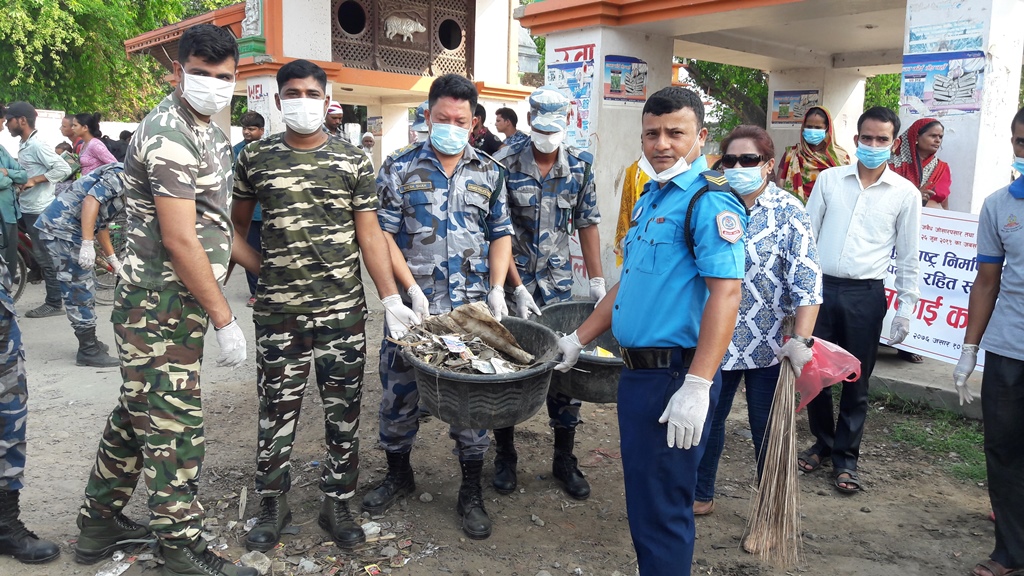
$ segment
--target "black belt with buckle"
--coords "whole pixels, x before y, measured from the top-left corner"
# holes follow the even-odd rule
[[[644,370],[665,369],[671,367],[673,360],[681,361],[684,366],[689,366],[693,359],[695,348],[689,348],[672,347],[664,348],[620,348],[620,355],[626,367],[632,370]]]

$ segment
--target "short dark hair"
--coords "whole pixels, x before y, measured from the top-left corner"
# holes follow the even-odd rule
[[[480,119],[481,124],[485,122],[487,115],[486,110],[483,105],[477,104],[475,111],[474,116],[475,117]]]
[[[891,123],[893,126],[893,139],[895,139],[900,132],[901,123],[896,113],[892,110],[883,106],[875,106],[865,111],[859,118],[857,124],[858,136],[863,123],[868,119],[875,120],[884,123]]]
[[[216,26],[212,24],[205,23],[190,27],[182,35],[178,44],[178,62],[183,63],[191,56],[195,56],[209,63],[220,63],[232,57],[236,65],[239,60],[239,51],[236,39],[227,29]]]
[[[290,62],[281,67],[277,72],[276,79],[279,91],[283,89],[284,85],[290,80],[297,79],[314,78],[326,92],[327,79],[326,72],[320,67],[312,62],[303,59],[299,59]]]
[[[517,113],[512,109],[507,107],[503,107],[496,110],[495,114],[502,117],[505,120],[511,123],[513,127],[517,127],[518,118]]]
[[[130,140],[133,135],[133,132],[131,131],[126,130],[122,130],[119,135],[119,140],[126,141]]]
[[[1011,133],[1016,130],[1017,125],[1024,125],[1024,108],[1021,108],[1015,115],[1012,121],[1011,126]]]
[[[262,129],[265,127],[265,121],[263,116],[257,112],[253,111],[248,111],[240,116],[239,122],[242,127],[254,127]]]
[[[476,111],[478,103],[478,94],[475,85],[463,76],[456,74],[446,74],[434,80],[429,91],[428,98],[428,105],[431,109],[441,97],[449,97],[458,100],[464,100],[469,102],[470,109]]]
[[[728,149],[730,144],[737,140],[746,139],[752,140],[758,150],[760,155],[764,156],[766,161],[775,158],[775,150],[773,141],[765,129],[754,125],[740,125],[735,128],[726,135],[722,140],[720,144],[720,150],[724,155]]]
[[[643,108],[642,115],[651,114],[655,116],[660,116],[673,113],[684,108],[690,108],[696,116],[699,131],[703,127],[705,111],[702,100],[694,91],[678,86],[669,86],[657,91],[649,97]]]
[[[74,115],[74,119],[79,124],[86,127],[92,136],[98,138],[103,137],[99,127],[101,115],[98,113],[80,113]]]
[[[61,151],[72,152],[73,150],[72,146],[68,143],[62,141],[55,146],[55,150]]]

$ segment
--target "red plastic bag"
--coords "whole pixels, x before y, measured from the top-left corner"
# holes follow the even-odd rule
[[[812,358],[803,368],[800,376],[795,383],[795,388],[800,398],[796,411],[798,412],[819,394],[823,389],[840,382],[851,382],[857,380],[861,374],[861,365],[859,360],[840,346],[822,339],[814,338],[814,343],[812,347]]]

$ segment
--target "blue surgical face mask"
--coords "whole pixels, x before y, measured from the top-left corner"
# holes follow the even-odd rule
[[[753,193],[759,190],[764,182],[764,178],[761,173],[762,166],[754,166],[749,168],[741,167],[725,169],[724,174],[731,188],[741,195],[745,196]]]
[[[436,151],[446,155],[455,155],[460,153],[468,145],[469,137],[469,130],[464,128],[449,124],[432,124],[430,130],[430,140],[431,144]]]
[[[868,146],[860,142],[856,151],[856,156],[865,167],[869,169],[874,169],[879,167],[886,163],[891,158],[891,150],[889,146],[877,147]]]
[[[1017,171],[1019,174],[1024,175],[1024,158],[1020,157],[1015,157],[1014,161],[1012,165],[1013,169]]]
[[[816,145],[822,142],[826,136],[826,130],[824,129],[805,128],[803,131],[803,137],[806,142],[812,145]]]

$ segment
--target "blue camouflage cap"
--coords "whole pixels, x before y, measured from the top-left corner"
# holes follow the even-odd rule
[[[429,101],[424,101],[416,108],[415,119],[410,129],[415,132],[428,132],[428,127],[425,120],[425,115],[426,111],[429,107]]]
[[[569,99],[554,86],[547,85],[539,88],[532,93],[529,98],[530,112],[530,125],[534,129],[546,132],[554,132],[566,130],[567,126],[566,118],[569,110]]]

